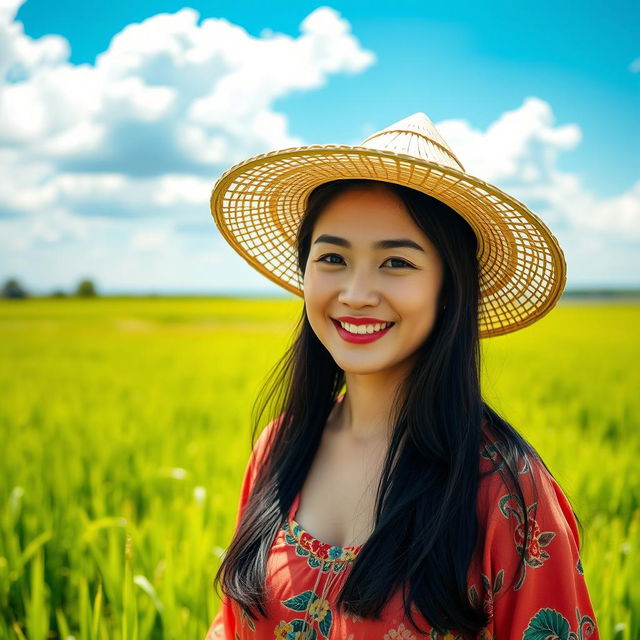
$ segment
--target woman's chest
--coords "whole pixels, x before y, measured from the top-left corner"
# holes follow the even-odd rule
[[[373,531],[376,494],[385,459],[385,450],[381,443],[355,446],[348,445],[339,439],[325,439],[317,452],[299,495],[292,517],[307,531],[323,542],[342,547],[363,544]]]

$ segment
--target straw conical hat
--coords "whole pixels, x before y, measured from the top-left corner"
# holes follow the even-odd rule
[[[505,334],[530,325],[552,309],[564,289],[566,278],[566,265],[563,253],[555,237],[543,221],[518,200],[492,185],[465,172],[462,165],[426,113],[415,113],[366,138],[359,146],[339,145],[315,145],[284,149],[256,155],[233,166],[221,175],[213,188],[210,204],[215,223],[229,244],[252,266],[268,278],[294,294],[303,295],[303,278],[297,266],[295,240],[298,226],[308,195],[316,186],[332,180],[354,178],[379,180],[404,185],[425,193],[447,204],[467,221],[477,237],[480,274],[479,335],[483,337]]]

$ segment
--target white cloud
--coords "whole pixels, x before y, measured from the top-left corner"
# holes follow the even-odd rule
[[[110,281],[127,271],[112,266],[128,264],[134,270],[157,254],[164,270],[185,271],[189,263],[181,254],[174,229],[192,229],[204,227],[202,216],[215,176],[239,159],[275,148],[303,144],[302,140],[289,133],[287,118],[273,109],[274,101],[294,91],[321,87],[333,74],[361,72],[376,61],[373,53],[362,48],[339,13],[328,7],[319,7],[303,20],[297,37],[265,31],[259,39],[221,17],[199,21],[199,13],[187,8],[172,14],[159,14],[122,29],[93,65],[69,63],[69,42],[57,35],[31,39],[15,19],[21,0],[0,0],[0,269],[6,272],[15,269],[43,282],[60,277],[60,264],[78,260],[78,269],[90,263]],[[210,240],[220,240],[209,218]],[[201,254],[203,263],[210,262],[210,250]],[[151,217],[162,222],[148,229]],[[171,260],[185,264],[177,270]],[[64,256],[54,253],[64,247]]]
[[[166,175],[158,180],[157,187],[153,195],[153,200],[156,204],[166,206],[175,206],[187,203],[191,205],[202,207],[206,210],[206,206],[209,200],[210,194],[212,187],[211,180],[194,176],[184,175]]]
[[[438,123],[437,127],[459,158],[467,171],[490,182],[518,180],[524,182],[540,181],[553,168],[558,151],[575,148],[581,141],[581,131],[577,125],[571,124],[557,127],[553,125],[554,116],[550,105],[542,100],[530,96],[519,108],[504,113],[483,132],[472,129],[466,120],[448,120]]]
[[[6,13],[0,30],[8,39],[7,75],[18,74],[23,81],[5,83],[0,98],[0,145],[18,147],[28,156],[50,161],[52,170],[106,172],[148,177],[171,173],[197,173],[210,176],[214,167],[229,165],[245,157],[268,149],[301,144],[299,139],[289,134],[285,117],[273,111],[273,101],[295,90],[321,87],[331,74],[361,72],[375,61],[373,53],[363,50],[350,32],[349,23],[330,7],[319,7],[304,19],[299,37],[280,34],[258,39],[222,18],[207,18],[198,24],[199,14],[188,7],[173,14],[159,14],[127,27],[114,36],[108,49],[97,57],[95,66],[68,63],[69,45],[61,38],[33,40],[24,35],[21,24],[7,20],[11,13]]]
[[[446,120],[435,125],[454,151],[468,172],[507,191],[526,204],[537,214],[555,231],[570,229],[577,234],[593,232],[607,236],[613,241],[620,239],[640,241],[640,180],[625,192],[611,198],[599,198],[577,175],[560,171],[557,166],[558,153],[578,146],[582,138],[582,132],[576,124],[555,125],[551,105],[537,98],[530,97],[518,108],[504,113],[484,131],[475,130],[465,120]]]
[[[35,69],[51,68],[67,60],[69,53],[69,45],[65,39],[56,35],[49,35],[35,40],[25,35],[22,24],[15,21],[15,16],[19,8],[25,0],[0,0],[0,79],[7,77],[11,80],[27,77]]]

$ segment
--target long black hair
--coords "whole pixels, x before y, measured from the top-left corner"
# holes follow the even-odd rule
[[[500,460],[493,471],[500,470],[519,502],[524,521],[528,510],[518,476],[523,461],[534,457],[546,466],[532,446],[505,420],[483,401],[480,386],[480,356],[478,323],[479,277],[476,236],[467,221],[444,203],[416,190],[391,183],[357,179],[341,179],[319,185],[309,195],[297,237],[298,266],[304,275],[315,221],[331,199],[348,189],[364,189],[385,185],[401,198],[414,221],[438,249],[444,267],[439,309],[433,328],[421,346],[413,369],[397,390],[392,409],[393,431],[377,490],[374,531],[355,558],[338,597],[337,605],[364,618],[378,619],[384,606],[398,587],[402,587],[405,613],[419,633],[425,633],[414,621],[411,610],[413,603],[438,633],[457,632],[476,633],[488,624],[488,612],[470,602],[467,587],[467,573],[479,535],[476,504],[480,479],[479,462],[481,447],[492,447],[480,426],[486,422],[494,435],[491,459],[498,452]],[[266,616],[264,583],[269,550],[307,476],[329,414],[345,383],[345,375],[311,328],[304,308],[286,352],[271,370],[253,406],[253,443],[266,415],[279,421],[241,519],[213,582],[217,590],[222,577],[223,592],[238,603],[255,620],[258,614]],[[530,531],[526,525],[520,560],[524,564]]]

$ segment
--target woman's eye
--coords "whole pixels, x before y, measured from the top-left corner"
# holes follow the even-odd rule
[[[400,265],[401,269],[403,267],[407,267],[412,268],[412,265],[406,261],[402,259],[398,258],[389,258],[386,262],[391,261],[395,261],[401,263]]]
[[[324,254],[326,255],[320,257],[317,261],[320,262],[326,262],[330,264],[339,264],[335,262],[331,262],[324,259],[334,257],[339,259],[340,261],[342,258],[336,254]]]

